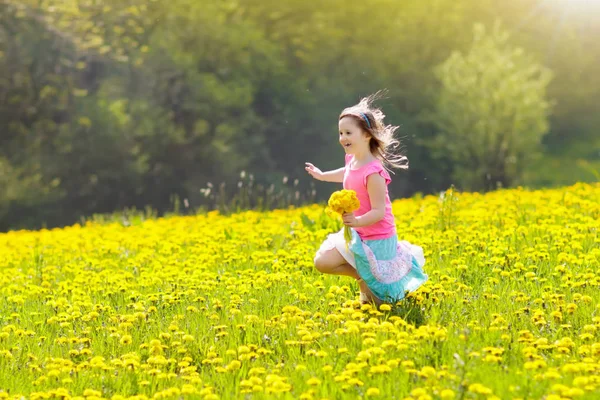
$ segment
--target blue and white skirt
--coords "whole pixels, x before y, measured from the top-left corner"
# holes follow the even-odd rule
[[[393,302],[403,299],[406,294],[414,291],[427,281],[428,277],[422,269],[425,262],[422,248],[405,241],[398,241],[397,236],[379,240],[362,240],[355,230],[351,228],[352,236],[351,242],[347,245],[344,236],[343,228],[338,232],[330,234],[321,246],[321,252],[336,248],[347,262],[355,268],[360,276],[375,296],[383,302]]]

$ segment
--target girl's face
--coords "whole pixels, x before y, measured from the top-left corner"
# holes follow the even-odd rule
[[[361,153],[365,151],[369,151],[369,146],[370,136],[365,132],[362,129],[354,118],[346,116],[339,120],[339,141],[347,154],[354,154]]]

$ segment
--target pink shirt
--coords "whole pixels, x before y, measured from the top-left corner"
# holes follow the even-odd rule
[[[367,176],[377,173],[385,179],[386,184],[385,207],[385,213],[383,219],[369,226],[354,228],[363,240],[375,240],[388,238],[396,234],[396,228],[387,186],[391,181],[390,175],[384,168],[380,160],[377,159],[354,170],[350,168],[350,163],[353,159],[353,155],[345,155],[345,169],[343,181],[343,185],[344,189],[355,191],[360,202],[360,207],[355,213],[356,216],[360,216],[371,210],[371,205],[367,188]]]

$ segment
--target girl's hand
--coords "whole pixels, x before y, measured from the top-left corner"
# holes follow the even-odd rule
[[[306,162],[305,165],[305,169],[313,178],[318,180],[322,180],[323,172],[318,168],[313,165],[313,164]]]
[[[343,221],[344,225],[348,226],[349,227],[359,227],[359,222],[357,218],[354,214],[353,212],[351,213],[344,213],[342,216]]]

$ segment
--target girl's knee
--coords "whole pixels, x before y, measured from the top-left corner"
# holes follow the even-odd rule
[[[314,265],[317,270],[322,273],[326,273],[330,267],[325,257],[319,252],[315,255],[314,261]]]

